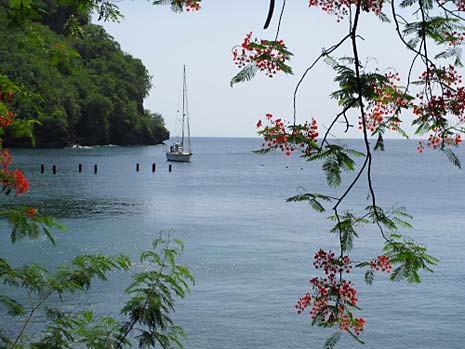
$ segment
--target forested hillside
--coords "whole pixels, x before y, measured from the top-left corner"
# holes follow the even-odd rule
[[[38,147],[48,146],[57,147],[76,144],[91,145],[115,144],[122,145],[145,144],[159,144],[168,137],[163,118],[144,109],[143,100],[147,95],[150,88],[150,77],[147,70],[141,61],[122,51],[118,43],[100,26],[89,23],[89,14],[71,6],[56,6],[53,1],[37,2],[48,9],[45,14],[32,22],[11,25],[11,21],[4,8],[0,6],[0,73],[37,95],[31,97],[30,103],[21,102],[16,104],[15,114],[17,118],[34,119],[39,122],[33,127]],[[9,146],[26,146],[32,144],[25,138],[6,137],[5,143]],[[21,30],[25,26],[33,26],[35,30]],[[32,31],[35,37],[29,36]]]

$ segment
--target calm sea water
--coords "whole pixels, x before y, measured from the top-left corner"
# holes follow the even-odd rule
[[[193,140],[194,155],[191,163],[174,163],[170,174],[162,146],[140,147],[97,147],[85,149],[41,150],[14,150],[15,165],[24,170],[30,181],[30,194],[17,198],[1,199],[3,204],[29,203],[54,216],[69,231],[57,234],[57,247],[52,248],[46,240],[20,242],[12,248],[5,233],[1,238],[0,255],[8,257],[12,263],[37,262],[50,265],[69,260],[78,254],[100,252],[109,254],[126,253],[136,258],[141,250],[147,249],[160,230],[175,229],[175,237],[185,241],[185,253],[179,261],[190,267],[196,279],[191,295],[177,304],[176,320],[190,336],[186,348],[216,349],[259,348],[319,348],[333,331],[311,327],[308,315],[297,315],[292,306],[309,288],[308,279],[314,275],[312,256],[319,247],[337,249],[337,241],[328,231],[330,224],[325,218],[327,214],[317,214],[305,203],[285,203],[285,198],[296,194],[302,187],[311,192],[327,191],[320,168],[301,159],[274,154],[263,156],[250,153],[260,145],[258,139],[214,139],[198,138]],[[414,217],[414,229],[406,233],[425,244],[441,262],[432,274],[424,274],[421,286],[388,282],[385,276],[378,275],[373,286],[364,285],[361,274],[354,273],[353,277],[360,294],[361,313],[367,320],[365,339],[367,348],[463,348],[465,340],[465,217],[465,173],[453,167],[443,155],[427,151],[423,156],[417,155],[415,142],[388,141],[385,153],[375,155],[374,182],[380,206],[405,206]],[[107,284],[98,282],[88,294],[74,296],[66,300],[67,308],[74,309],[90,308],[100,314],[117,315],[125,297],[122,291],[130,280],[128,275],[115,271]],[[354,257],[380,254],[382,240],[374,229],[363,229],[353,251]],[[368,205],[366,188],[361,182],[344,208],[358,210]],[[348,336],[340,343],[343,348],[359,347]],[[57,164],[57,175],[50,174],[52,164]],[[8,327],[9,320],[1,316],[2,327]],[[46,164],[46,174],[40,174],[40,164]],[[83,174],[76,171],[79,163],[84,165]],[[93,174],[93,164],[99,165],[98,175]],[[362,145],[353,141],[345,141],[357,148]],[[157,164],[156,173],[151,172],[152,162]],[[460,158],[465,162],[465,151],[459,151]],[[140,172],[135,171],[136,163],[140,163]]]

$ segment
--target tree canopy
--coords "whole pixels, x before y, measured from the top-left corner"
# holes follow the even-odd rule
[[[14,17],[10,16],[4,8],[0,8],[0,62],[2,73],[11,80],[37,95],[28,103],[12,101],[18,119],[33,119],[38,121],[34,130],[37,146],[98,145],[113,144],[122,145],[145,144],[158,144],[169,137],[162,116],[144,109],[143,102],[151,87],[151,78],[146,68],[141,61],[122,51],[118,43],[100,26],[89,23],[89,13],[75,5],[57,5],[51,1],[41,2],[47,9],[29,23],[16,23],[13,30],[11,23]],[[6,136],[5,145],[31,145],[27,138],[15,138]],[[80,26],[72,26],[75,20]]]

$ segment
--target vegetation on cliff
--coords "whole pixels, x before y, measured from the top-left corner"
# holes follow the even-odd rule
[[[38,120],[34,127],[37,146],[65,146],[74,144],[91,145],[116,144],[121,145],[148,144],[159,144],[169,137],[162,116],[144,109],[143,102],[151,86],[149,73],[141,61],[122,51],[118,43],[100,26],[91,24],[89,13],[72,5],[58,6],[52,1],[39,2],[44,9],[43,15],[27,22],[11,26],[12,17],[8,16],[4,7],[0,7],[0,73],[37,95],[30,95],[30,103],[12,101],[17,118]],[[5,144],[11,146],[26,146],[32,144],[25,138],[6,137]]]

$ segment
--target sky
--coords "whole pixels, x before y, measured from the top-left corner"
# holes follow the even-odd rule
[[[202,0],[202,10],[194,13],[173,13],[169,6],[153,6],[148,0],[123,1],[118,4],[125,17],[118,23],[101,23],[114,38],[120,43],[122,50],[142,60],[152,77],[152,88],[144,104],[147,109],[162,114],[172,135],[179,135],[179,124],[176,120],[182,94],[182,68],[186,64],[191,135],[199,137],[257,137],[256,123],[267,113],[292,121],[294,89],[303,72],[320,53],[323,47],[329,47],[339,41],[348,31],[348,22],[337,23],[335,16],[326,14],[318,8],[308,8],[308,0],[297,0],[287,1],[281,25],[279,39],[283,39],[293,55],[290,64],[294,71],[293,75],[279,74],[271,79],[259,72],[253,80],[230,87],[229,81],[239,71],[232,59],[232,50],[235,45],[241,44],[246,34],[252,31],[255,37],[274,40],[282,1],[276,1],[275,13],[269,29],[265,31],[263,27],[268,10],[268,0]],[[396,36],[392,24],[382,23],[371,15],[364,15],[361,24],[360,56],[374,68],[377,64],[382,70],[395,66],[402,75],[407,72],[410,55]],[[318,120],[321,132],[327,127],[338,110],[337,104],[328,95],[338,87],[333,83],[334,71],[322,61],[307,77],[297,95],[297,122],[305,122],[313,117]],[[360,137],[356,128],[345,134],[342,125],[332,133],[336,137]],[[351,48],[349,42],[338,50],[338,56],[351,55]],[[385,138],[396,137],[394,133]],[[355,116],[353,123],[358,122]]]

